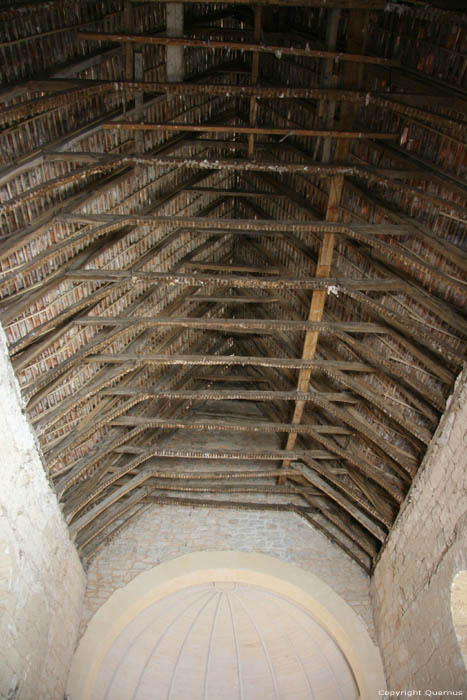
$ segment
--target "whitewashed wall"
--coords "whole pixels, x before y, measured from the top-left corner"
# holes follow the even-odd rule
[[[1,478],[0,499],[0,698],[11,700],[63,700],[67,676],[76,641],[85,585],[85,576],[74,547],[71,542],[56,499],[47,481],[30,426],[22,412],[19,389],[9,361],[4,334],[0,326],[0,474]]]
[[[415,689],[419,690],[462,691],[467,695],[467,673],[456,635],[451,613],[451,588],[456,573],[467,568],[467,370],[459,378],[449,404],[404,508],[393,529],[388,543],[374,573],[371,587],[375,613],[375,620],[389,688],[393,690]]]
[[[123,587],[139,574],[163,562],[191,552],[230,550],[264,553],[296,565],[320,578],[335,590],[359,614],[373,639],[374,631],[369,591],[369,578],[356,563],[298,516],[288,512],[278,512],[214,509],[151,505],[96,555],[89,567],[82,627],[83,633],[91,617],[116,589]]]

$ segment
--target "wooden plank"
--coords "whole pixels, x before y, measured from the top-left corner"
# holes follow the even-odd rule
[[[97,431],[109,425],[112,420],[126,412],[131,406],[140,403],[139,397],[123,403],[112,399],[103,399],[99,396],[94,409],[77,425],[73,424],[68,432],[57,441],[43,448],[49,460],[55,461],[62,455],[70,452],[71,448],[84,443]],[[58,404],[49,414],[40,414],[37,428],[44,432],[49,429],[51,424],[59,422],[64,412],[68,412],[84,398],[88,400],[97,395],[101,389],[116,381],[120,381],[120,386],[126,386],[130,382],[137,382],[144,373],[124,364],[111,371],[101,371],[90,384],[85,384],[82,389]],[[169,390],[180,373],[168,372],[161,375],[153,388]],[[179,408],[178,401],[171,405],[166,401],[158,404],[158,410],[162,411],[162,415],[166,415],[166,409],[169,409],[169,415]],[[169,348],[179,335],[179,331],[173,331],[163,341],[161,349]],[[133,433],[137,431],[130,433],[123,433],[123,440],[111,446],[115,447],[134,437]],[[204,344],[202,340],[194,345],[197,349]],[[135,339],[130,345],[137,346],[139,342]]]
[[[264,401],[294,401],[301,400],[313,403],[317,400],[326,400],[330,402],[357,403],[356,399],[346,392],[313,392],[277,391],[241,391],[223,390],[201,391],[197,390],[189,391],[164,390],[156,391],[147,391],[141,388],[127,388],[111,387],[102,389],[99,393],[103,395],[136,397],[140,401],[156,399],[160,398],[205,401],[212,400],[216,401],[231,400]]]
[[[375,504],[373,498],[377,492],[370,480],[365,477],[368,493],[371,493],[373,499],[370,499],[355,485],[354,480],[350,478],[350,474],[354,475],[357,472],[353,471],[342,476],[337,470],[330,471],[324,463],[314,460],[304,460],[306,467],[299,463],[295,463],[305,478],[307,478],[304,470],[307,466],[310,473],[319,478],[323,478],[331,487],[331,494],[333,489],[339,493],[339,492],[356,504],[359,510],[370,515],[379,523],[381,523],[389,530],[393,523],[397,509],[394,505],[388,509],[386,501],[384,509],[379,509]],[[378,492],[378,500],[382,497],[380,492]]]
[[[138,281],[148,281],[171,285],[186,286],[211,286],[241,288],[253,288],[270,290],[287,289],[308,290],[306,289],[329,291],[334,294],[344,293],[348,290],[373,291],[385,292],[390,291],[402,291],[406,289],[404,283],[394,279],[366,279],[340,278],[290,277],[280,276],[270,277],[226,276],[212,275],[200,273],[190,273],[158,272],[137,270],[90,269],[69,271],[65,275],[67,279],[100,282],[123,282],[134,283]]]
[[[186,300],[190,303],[199,303],[201,302],[218,303],[226,305],[251,304],[265,304],[278,303],[278,298],[269,296],[265,297],[228,296],[214,296],[198,294],[195,294]]]
[[[132,222],[119,222],[114,224],[98,226],[91,229],[87,226],[63,240],[50,246],[15,270],[11,275],[13,277],[21,271],[31,270],[64,251],[72,245],[89,245],[89,239],[98,238],[104,238],[103,247],[110,241],[117,242],[117,238],[123,238],[136,228],[136,224]],[[129,170],[92,189],[85,197],[81,195],[66,200],[68,209],[72,206],[82,206],[99,196],[108,189],[129,179],[134,169]],[[183,183],[178,183],[174,188],[144,208],[142,214],[153,215],[167,204],[181,192]],[[10,236],[0,250],[0,255],[9,255],[16,249],[38,235],[41,231],[36,229],[34,233],[25,233],[10,243]],[[68,266],[77,267],[85,267],[74,263],[79,255],[61,266],[56,278],[55,287],[63,278],[63,274]],[[204,180],[211,173],[207,172],[206,174],[191,176],[185,180],[183,184],[190,184]],[[165,238],[168,243],[173,239],[174,232]],[[210,205],[201,211],[207,213],[212,210]],[[6,272],[2,278],[2,282],[8,280],[9,276]],[[155,251],[160,250],[162,241],[155,247]],[[56,209],[62,208],[64,204],[59,204]],[[55,220],[51,220],[49,225],[53,225]],[[111,236],[117,237],[114,241]]]
[[[95,454],[91,453],[82,458],[75,460],[70,467],[71,471],[61,482],[61,486],[65,490],[75,483],[114,448],[138,436],[141,428],[136,428],[131,431],[119,431],[116,438],[112,435],[101,443],[99,453]],[[97,403],[96,415],[90,427],[88,422],[80,431],[78,436],[71,434],[60,444],[59,449],[65,447],[68,451],[71,444],[77,444],[90,437],[94,431],[110,424],[111,421],[125,413],[130,408],[130,404],[136,405],[140,401],[131,399],[123,404],[111,398]],[[125,374],[125,365],[123,365],[123,371],[120,377],[112,377],[107,373],[101,373],[93,383],[92,387],[86,386],[69,398],[67,406],[62,402],[54,410],[54,414],[51,419],[47,414],[41,422],[40,428],[45,431],[53,421],[60,420],[60,416],[69,411],[83,400],[96,395],[100,389],[108,385],[109,379],[114,381],[122,377],[125,384],[139,378],[137,373]],[[177,402],[170,404],[166,401],[163,406],[158,406],[159,413],[167,419],[182,409]],[[179,335],[179,331],[174,331],[160,346],[160,350],[168,349]],[[174,382],[174,376],[167,373],[163,381]],[[117,374],[121,371],[119,367]],[[164,382],[161,387],[165,386]]]
[[[446,399],[438,390],[432,390],[430,386],[411,376],[411,374],[403,370],[404,364],[399,364],[397,355],[388,359],[380,353],[374,351],[365,344],[360,342],[348,335],[343,334],[338,337],[347,345],[372,366],[391,377],[395,381],[409,387],[423,397],[440,412],[444,410]],[[428,367],[445,385],[449,385],[455,380],[455,374],[438,362],[434,362],[431,356],[419,352],[417,356],[422,365],[421,370],[425,371],[422,366]],[[402,345],[408,352],[412,352],[413,344],[403,338]],[[400,338],[392,331],[391,336],[400,344]]]
[[[235,332],[240,331],[309,331],[333,334],[342,331],[350,333],[372,333],[383,334],[387,333],[387,326],[363,322],[346,322],[300,321],[293,320],[220,318],[213,317],[189,318],[157,316],[153,317],[118,317],[88,316],[77,318],[73,323],[82,326],[142,327],[160,327],[164,326],[175,327],[194,328]]]
[[[76,540],[76,544],[79,554],[83,549],[87,545],[107,528],[116,520],[121,520],[127,511],[131,509],[134,510],[128,519],[122,521],[125,523],[131,520],[133,516],[139,513],[139,509],[135,507],[148,497],[145,490],[136,489],[134,494],[124,499],[122,505],[112,509],[110,517],[103,515],[99,518],[95,524],[91,525],[84,529],[84,534]],[[111,532],[119,531],[119,526]],[[87,552],[89,555],[89,547]]]
[[[444,257],[462,269],[464,272],[467,271],[467,262],[465,254],[460,248],[439,236],[432,230],[422,224],[417,220],[412,219],[398,210],[394,209],[390,202],[387,202],[361,186],[347,180],[345,188],[353,190],[360,197],[371,205],[376,207],[379,212],[384,213],[385,217],[390,221],[404,225],[410,222],[413,229],[413,235],[420,238],[428,247],[431,247]]]
[[[255,43],[260,43],[262,38],[262,30],[263,10],[260,5],[256,5],[254,11],[254,26],[253,39]],[[251,87],[256,86],[259,76],[259,65],[260,57],[259,53],[255,51],[252,56],[250,81]],[[255,127],[257,120],[258,103],[256,96],[252,95],[250,98],[249,121],[250,126]],[[255,138],[254,134],[250,134],[248,138],[248,157],[253,159],[255,146]],[[248,37],[245,35],[240,37],[242,40]]]
[[[285,459],[299,460],[303,458],[316,459],[335,459],[335,454],[326,450],[295,450],[291,451],[277,450],[258,450],[206,449],[198,450],[187,448],[172,449],[154,446],[150,448],[151,456],[161,458],[210,460],[265,461],[277,461]],[[139,447],[131,445],[125,445],[114,448],[113,452],[125,454],[141,455],[147,453],[147,448]]]
[[[337,545],[343,552],[360,566],[368,577],[371,573],[371,568],[372,558],[367,556],[365,552],[361,552],[365,557],[365,561],[355,553],[354,549],[350,547],[346,543],[342,541],[342,534],[338,537],[329,530],[329,522],[326,523],[326,526],[316,517],[304,511],[300,511],[303,513],[302,517],[317,530],[321,531],[324,535],[333,545]],[[355,546],[353,539],[351,543]],[[322,517],[325,514],[321,513]],[[331,528],[333,524],[331,523]]]
[[[403,335],[412,338],[423,345],[444,360],[460,367],[465,360],[465,354],[467,350],[467,343],[461,340],[462,332],[457,336],[451,332],[448,336],[454,337],[457,347],[453,347],[444,340],[445,334],[442,327],[438,329],[426,324],[422,319],[412,318],[406,319],[400,314],[387,308],[368,296],[356,290],[349,290],[348,295],[354,300],[366,308],[369,314],[385,321],[389,327],[393,328]]]
[[[312,499],[304,496],[305,500],[309,503],[314,502],[316,510],[327,520],[339,530],[365,553],[373,561],[379,550],[378,546],[374,541],[364,530],[345,513],[340,509],[334,507],[334,513],[329,504],[324,507],[320,506],[319,502],[316,498]],[[345,522],[349,520],[349,525]]]
[[[321,242],[315,269],[315,274],[317,278],[330,276],[336,239],[335,234],[330,230],[324,234]],[[325,217],[327,222],[337,222],[339,218],[339,210],[344,184],[344,175],[333,177],[329,182],[329,186]],[[362,28],[358,26],[362,19],[359,13],[353,13],[350,18],[347,34],[347,46],[362,48],[365,41],[362,35]],[[321,321],[323,317],[327,294],[323,290],[315,289],[312,294],[308,316],[309,321]],[[318,328],[306,332],[302,353],[302,359],[312,360],[316,353],[320,332]],[[327,37],[329,42],[334,43],[337,37],[338,19],[337,11],[328,15],[328,28]],[[308,391],[312,373],[312,369],[302,369],[299,373],[297,384],[297,391]],[[353,123],[352,105],[344,104],[341,111],[340,124],[347,127]],[[336,144],[336,159],[347,159],[350,151],[350,141],[347,139]],[[295,406],[292,418],[292,423],[301,423],[306,403],[298,401]],[[357,67],[353,64],[343,71],[346,86],[354,80]],[[294,449],[299,433],[291,433],[287,438],[286,449]],[[330,156],[330,142],[324,142],[322,159],[326,162]],[[334,121],[334,108],[327,107],[330,119]],[[326,74],[321,76],[324,82],[328,83],[328,78]],[[284,469],[290,465],[287,459],[283,464]],[[285,479],[281,478],[278,483],[283,483]]]
[[[307,507],[298,505],[291,503],[273,503],[235,500],[218,500],[210,498],[209,499],[197,497],[190,498],[179,496],[151,495],[146,497],[146,501],[161,505],[169,505],[193,508],[207,508],[260,511],[287,512],[297,513],[306,512],[314,512],[313,507]],[[297,493],[295,495],[301,495]]]
[[[368,181],[402,190],[407,186],[401,181],[410,178],[431,180],[432,176],[424,170],[385,168],[376,168],[370,165],[348,164],[341,160],[331,164],[321,164],[309,159],[305,162],[296,162],[286,163],[282,160],[267,161],[233,158],[209,160],[201,157],[168,157],[137,153],[113,154],[97,152],[73,151],[58,151],[46,150],[43,156],[46,161],[64,161],[72,163],[88,163],[88,171],[84,166],[80,172],[93,174],[97,168],[101,170],[129,165],[152,166],[183,166],[190,168],[239,171],[313,174],[325,178],[341,174],[361,177]],[[465,214],[465,208],[451,200],[444,200],[423,190],[409,187],[409,192],[445,209],[450,209]],[[65,176],[53,180],[51,187],[58,186],[67,181]],[[273,149],[278,146],[276,142],[262,145]],[[296,145],[293,150],[303,153]],[[234,148],[235,142],[229,144]],[[239,148],[244,144],[240,143]]]
[[[150,473],[145,472],[135,477],[129,482],[125,484],[111,493],[99,503],[91,508],[83,515],[74,522],[69,523],[69,530],[71,538],[74,541],[81,530],[92,522],[99,514],[103,512],[111,505],[116,502],[129,493],[142,486],[150,477]],[[148,495],[154,488],[154,486],[150,487],[147,486],[139,492],[144,496]]]
[[[136,224],[147,225],[152,224],[182,227],[195,227],[199,229],[237,231],[283,232],[307,232],[320,233],[331,232],[335,234],[366,236],[376,236],[403,237],[412,235],[415,231],[410,225],[394,224],[353,224],[337,222],[318,221],[307,219],[285,219],[279,220],[254,218],[256,219],[220,217],[208,217],[200,215],[188,216],[179,216],[144,214],[88,214],[75,212],[57,215],[56,220],[68,223],[106,224]],[[183,186],[178,188],[177,193],[182,190]]]
[[[386,538],[386,533],[384,529],[371,518],[379,522],[381,517],[371,505],[362,502],[355,506],[349,499],[349,494],[344,495],[336,488],[330,484],[313,470],[302,465],[297,465],[297,471],[305,478],[308,483],[318,489],[342,508],[380,542],[384,542]],[[388,529],[390,525],[385,525]]]
[[[142,213],[139,217],[123,216],[102,216],[103,223],[91,228],[89,225],[95,222],[102,217],[78,214],[57,217],[57,220],[73,221],[89,224],[63,240],[54,244],[38,255],[19,266],[13,273],[5,272],[2,277],[2,283],[15,276],[19,271],[23,273],[36,267],[51,259],[59,253],[74,245],[89,244],[89,239],[101,237],[107,237],[110,241],[112,235],[121,236],[125,234],[123,227],[128,226],[136,227],[139,223],[146,225],[165,223]],[[49,217],[45,225],[33,226],[6,240],[1,247],[0,257],[9,255],[32,239],[38,237],[41,233],[54,224],[54,217]],[[244,229],[238,228],[238,221],[229,229],[222,223],[218,229],[212,229],[203,222],[198,225],[197,235],[223,235],[227,230],[232,235],[278,236],[280,232],[267,229],[263,230],[251,229],[251,223],[247,221]],[[392,232],[386,227],[379,227],[378,232],[375,227],[370,227],[368,233],[365,228],[361,226],[346,232],[344,229],[336,231],[336,235],[342,235],[358,236],[359,240],[366,241],[367,237],[371,238],[373,234],[394,236],[407,234],[407,227],[392,227]],[[156,202],[150,209],[155,210],[165,205],[181,191],[179,186],[177,192],[173,191]],[[67,269],[65,264],[61,270],[55,273],[55,277],[62,279],[61,275]],[[209,173],[190,178],[191,181],[204,179]],[[178,234],[189,231],[189,228],[178,228]],[[216,200],[210,207],[219,205],[222,200]],[[403,288],[404,282],[399,282],[399,288]],[[73,266],[71,258],[67,264]],[[95,192],[96,197],[99,192],[99,187]],[[319,231],[319,224],[315,227]],[[57,204],[56,209],[61,208]]]
[[[103,123],[102,128],[109,130],[136,131],[189,132],[232,133],[255,135],[298,136],[309,137],[326,137],[340,139],[371,139],[399,141],[400,133],[390,132],[358,131],[311,129],[298,127],[290,128],[225,125],[190,124],[182,123],[152,123],[113,121]]]
[[[60,314],[54,317],[48,322],[37,327],[29,333],[28,337],[18,341],[11,347],[11,351],[15,353],[20,349],[30,344],[30,341],[37,337],[42,336],[49,327],[54,328],[60,320],[68,320],[68,323],[63,323],[61,333],[63,334],[71,329],[71,322],[70,318],[73,313],[87,306],[90,298],[94,298],[95,293],[92,293],[79,302],[67,308]],[[130,266],[129,270],[136,270],[144,264],[151,261],[155,256],[174,240],[179,232],[175,231],[164,237],[146,253],[140,257]],[[193,257],[202,252],[212,244],[212,239],[208,239],[199,245],[186,256],[183,257],[176,266],[174,271],[179,268],[186,262]],[[27,350],[17,361],[24,366],[31,359]],[[116,285],[109,285],[106,290],[98,290],[97,294],[101,293],[105,296],[112,293],[112,289]],[[62,273],[53,283],[51,288],[61,281],[66,280],[66,273]],[[37,356],[38,352],[41,352],[40,343],[36,343],[32,351]],[[49,283],[45,282],[44,286],[39,288],[39,294],[41,288],[47,291]],[[127,235],[131,230],[122,229],[122,235]],[[207,213],[213,207],[210,205],[203,210]],[[155,205],[151,203],[150,207],[159,206],[159,202]],[[42,340],[47,344],[47,337]],[[192,292],[197,290],[193,287]],[[99,248],[101,253],[103,248]]]
[[[144,468],[140,473],[111,493],[91,508],[83,515],[72,523],[69,527],[71,538],[75,539],[79,531],[86,526],[111,505],[127,494],[143,485],[149,479],[162,479],[199,480],[205,481],[218,480],[269,478],[277,476],[278,470],[268,470],[239,472],[164,472]],[[73,511],[69,514],[68,522],[87,505],[110,486],[131,471],[133,467],[150,458],[150,452],[145,460],[139,455],[123,469],[101,484]],[[146,496],[158,486],[153,483],[148,489]],[[290,470],[291,475],[297,473]]]
[[[262,99],[288,99],[344,101],[360,103],[386,101],[389,92],[328,87],[293,86],[276,84],[237,85],[222,83],[177,82],[145,81],[129,80],[53,79],[33,80],[26,82],[25,87],[33,91],[50,92],[64,91],[56,99],[63,99],[69,90],[85,90],[92,94],[93,92],[120,91],[125,90],[129,92],[161,93],[177,95],[201,95],[224,96],[228,93],[231,97],[256,97]],[[398,93],[393,91],[389,96],[394,99],[398,94],[405,99],[429,99],[433,95],[426,93],[412,93],[402,92]],[[7,113],[16,109],[26,109],[29,101],[26,105],[20,104],[7,109]],[[47,98],[38,98],[29,102],[33,103]],[[401,103],[394,102],[394,106],[400,107]]]
[[[133,353],[119,353],[117,354],[101,354],[91,355],[85,358],[85,362],[110,363],[132,362],[138,365],[152,364],[169,366],[175,365],[210,366],[253,366],[297,369],[306,368],[319,368],[339,369],[345,371],[370,372],[374,371],[372,367],[364,363],[347,361],[301,360],[303,359],[246,356],[240,355],[176,355]]]
[[[392,261],[393,265],[392,274],[401,281],[404,287],[401,291],[405,291],[407,295],[431,310],[441,319],[449,322],[453,328],[465,335],[467,331],[466,321],[449,305],[441,299],[435,299],[414,280],[408,282],[402,281],[402,276],[395,266],[402,259],[406,260],[424,273],[432,275],[450,285],[454,285],[462,295],[466,292],[465,287],[460,281],[446,275],[441,270],[413,255],[404,248],[393,244],[388,246],[381,239],[373,246],[373,239],[368,238],[366,233],[363,239],[356,228],[349,232],[349,239],[353,238],[367,245]],[[388,272],[388,267],[375,260],[375,253],[370,254],[359,246],[358,254],[363,256],[385,276]],[[293,246],[315,261],[310,248],[299,239],[291,234],[287,234],[287,238]],[[296,203],[307,212],[312,213],[312,208],[289,188],[288,193],[290,199]],[[445,241],[440,242],[436,247],[441,254],[451,259],[452,255],[448,249],[449,244]],[[256,177],[266,181],[274,187],[283,187],[274,178],[261,174]],[[459,253],[456,257],[455,263],[467,269],[466,258]],[[401,219],[386,209],[386,214],[396,221]],[[356,250],[348,239],[345,245]],[[347,181],[346,188],[357,189]],[[361,196],[365,196],[362,190],[358,189]],[[254,244],[264,250],[261,244]]]
[[[213,159],[198,157],[155,156],[134,153],[128,154],[107,154],[96,152],[47,151],[43,156],[46,161],[52,162],[59,161],[93,164],[89,166],[89,172],[94,172],[94,167],[99,166],[102,170],[106,167],[121,167],[129,165],[183,167],[212,170],[237,171],[314,174],[323,177],[331,177],[337,174],[358,175],[371,168],[365,169],[360,166],[351,164],[338,164],[328,165],[305,163],[264,162],[247,159],[231,159],[225,158]],[[378,172],[383,172],[380,168]]]
[[[172,484],[165,482],[158,481],[157,486],[157,491],[171,491],[187,493],[211,493],[234,494],[243,494],[254,493],[276,495],[294,495],[301,496],[303,492],[309,497],[322,494],[319,490],[309,488],[302,490],[295,486],[289,485],[286,487],[280,487],[273,483],[265,484],[248,484],[248,486],[236,486],[216,485],[206,484],[202,486],[194,486],[189,483],[181,485],[176,483]]]
[[[213,188],[205,187],[192,187],[190,188],[185,188],[185,192],[191,192],[199,194],[211,194],[219,196],[246,198],[272,198],[270,197],[279,198],[286,198],[286,195],[282,195],[274,192],[265,192],[249,190],[231,190],[212,187]]]
[[[99,351],[111,338],[115,339],[121,331],[113,330],[102,334],[101,339],[98,335],[92,341],[59,364],[42,375],[35,385],[33,391],[37,392],[42,387],[46,387],[52,381],[59,381],[59,377],[63,376],[93,351]],[[36,356],[45,348],[41,348],[42,340],[24,352],[17,359],[18,368],[27,366],[32,357]],[[166,313],[175,311],[183,302],[185,298],[195,292],[196,288],[191,289],[187,287],[165,310]],[[142,302],[153,292],[149,288],[146,293],[137,297],[133,303],[127,308],[127,313],[136,312]],[[209,240],[193,249],[187,256],[195,256],[203,251],[209,244]],[[156,254],[158,250],[162,250],[167,240],[167,237],[151,248],[150,255]],[[57,332],[61,334],[71,329],[71,326],[66,326]],[[189,258],[185,256],[175,267],[174,271]],[[135,269],[143,261],[139,259],[132,265]],[[158,350],[164,350],[161,346]]]
[[[311,429],[308,434],[321,446],[334,454],[336,459],[339,458],[343,461],[349,474],[356,471],[362,474],[364,478],[378,485],[390,495],[392,502],[400,505],[404,499],[405,493],[404,489],[409,481],[407,474],[413,477],[417,466],[416,461],[403,457],[390,445],[388,453],[393,457],[392,461],[397,477],[381,467],[374,464],[363,454],[355,455],[352,451],[353,440],[345,449],[332,438],[315,432]],[[394,466],[394,451],[397,458]],[[399,464],[404,468],[401,470]],[[302,461],[306,461],[305,456]]]
[[[105,62],[107,59],[120,53],[121,49],[117,47],[106,51],[102,51],[88,55],[84,59],[80,57],[77,61],[70,61],[63,67],[58,70],[54,70],[46,75],[42,77],[42,81],[48,82],[56,79],[67,78],[87,69]],[[0,101],[6,102],[26,94],[31,90],[36,90],[43,91],[40,86],[37,88],[30,86],[30,80],[5,87],[0,91]],[[66,90],[70,86],[66,86]]]
[[[326,0],[326,7],[334,7],[350,9],[355,8],[384,9],[385,5],[384,0]],[[313,8],[314,7],[322,8],[323,5],[322,0],[257,0],[259,1],[254,4],[265,6],[280,6],[289,7],[300,6]],[[212,4],[215,0],[186,0],[184,1],[188,4],[194,3],[202,5]],[[251,5],[250,0],[231,0],[230,5]],[[145,0],[145,2],[158,2],[161,0]],[[164,0],[164,2],[177,2],[180,0]],[[133,2],[141,2],[141,0],[130,0]]]
[[[335,237],[331,231],[324,235],[320,248],[315,273],[316,278],[328,277],[330,274],[335,241]],[[330,221],[337,221],[339,204],[343,186],[343,178],[339,176],[330,181],[326,219]],[[322,321],[326,297],[326,293],[322,290],[314,289],[308,315],[309,322],[316,323]],[[306,332],[301,359],[308,360],[313,360],[317,347],[320,329],[318,324],[315,329],[311,328]],[[312,370],[304,367],[299,373],[297,384],[297,391],[308,391]],[[292,418],[292,423],[300,424],[305,408],[305,402],[297,400]],[[293,449],[299,433],[290,433],[287,439],[286,450]],[[289,466],[289,462],[285,461],[283,465],[284,469]],[[285,480],[280,479],[281,484]]]
[[[46,151],[43,156],[46,161],[63,161],[77,163],[88,163],[80,171],[81,177],[110,169],[127,166],[164,166],[240,172],[299,173],[305,175],[315,175],[321,178],[333,177],[337,175],[356,176],[372,182],[404,191],[405,185],[397,179],[406,179],[409,174],[423,179],[424,170],[410,171],[391,168],[377,168],[368,165],[348,164],[341,161],[331,164],[322,164],[308,160],[304,162],[286,162],[282,160],[266,161],[237,158],[217,158],[195,157],[156,156],[137,153],[111,154],[96,152]],[[446,211],[453,211],[466,216],[465,208],[450,200],[445,200],[430,194],[422,189],[409,188],[410,193],[431,202]],[[38,192],[48,191],[60,186],[68,181],[68,175],[53,179],[47,188],[45,184],[35,189],[34,194],[26,193],[31,199]],[[24,202],[25,194],[3,203],[3,208],[13,207],[13,202]],[[275,147],[273,142],[269,147]]]
[[[452,327],[455,328],[460,337],[465,337],[465,323],[461,317],[453,312],[450,306],[440,299],[436,300],[436,308],[431,296],[412,282],[403,282],[404,286],[403,290],[409,297],[413,297],[417,302],[426,305],[439,316],[440,320],[450,322]],[[418,347],[410,343],[410,351],[415,353],[434,373],[445,381],[452,381],[446,378],[450,376],[446,368],[436,363],[425,353],[421,353]],[[432,393],[429,388],[411,377],[404,378],[403,374],[399,372],[398,377],[410,384],[417,386],[417,391],[426,397],[430,393],[429,400],[442,410],[444,406],[444,398]],[[307,246],[289,233],[288,238],[292,245],[313,259]],[[405,258],[404,250],[399,254],[399,247],[393,246],[388,246],[380,240],[375,246],[391,252],[393,256]],[[387,267],[375,261],[374,256],[370,257],[361,247],[357,253],[365,256],[369,262],[383,273],[387,275]],[[373,241],[360,239],[356,228],[348,238],[355,238],[372,246]],[[426,328],[421,328],[417,340],[422,336],[428,339],[428,346],[432,344],[432,339],[426,335]],[[413,262],[418,268],[424,269],[424,262],[415,257]],[[395,327],[400,328],[398,317],[393,314],[391,320],[398,325],[390,324]],[[412,322],[408,327],[408,334],[412,335],[414,331]],[[361,296],[370,304],[376,304],[375,300]],[[452,277],[447,281],[451,285],[456,285],[456,281]],[[407,343],[406,339],[398,335],[398,342]],[[380,311],[389,317],[391,312],[384,309]],[[431,274],[436,274],[437,270],[429,266]],[[274,180],[268,176],[268,182],[274,186]],[[290,197],[295,202],[296,196],[291,192]],[[459,286],[460,292],[465,293],[464,286]],[[394,274],[400,279],[400,274],[394,269]],[[306,204],[305,210],[311,212],[311,208]],[[255,243],[256,247],[265,250],[261,245]],[[387,362],[384,371],[391,368]],[[347,181],[346,186],[355,187]],[[265,179],[265,175],[261,175],[259,179]],[[345,243],[353,248],[350,242]],[[386,361],[381,357],[381,363]],[[395,335],[392,329],[390,334]],[[418,328],[421,324],[416,324]],[[452,354],[448,350],[448,355]]]
[[[283,423],[250,421],[244,422],[231,422],[201,418],[192,420],[157,418],[144,416],[126,415],[113,420],[111,425],[125,426],[129,427],[140,426],[151,428],[164,429],[207,431],[250,432],[269,433],[291,432],[297,430],[297,425]],[[351,435],[352,431],[339,426],[315,424],[311,425],[301,424],[297,432],[307,434],[311,431],[323,434]]]
[[[311,58],[326,59],[366,64],[373,64],[389,66],[399,66],[400,62],[388,58],[316,49],[311,48],[308,44],[302,48],[279,45],[267,45],[262,43],[250,42],[194,39],[187,37],[174,37],[131,34],[118,34],[98,32],[78,32],[77,35],[80,40],[120,43],[146,44],[164,46],[177,46],[210,49],[224,49],[280,55],[291,56],[299,56]]]
[[[222,264],[211,262],[201,262],[193,261],[184,265],[185,269],[189,269],[210,270],[224,272],[237,272],[254,273],[280,274],[280,269],[269,266],[258,267],[242,265]]]
[[[208,382],[227,383],[267,383],[270,381],[263,377],[251,376],[243,375],[217,375],[210,374],[206,375],[192,375],[191,379],[198,381]]]

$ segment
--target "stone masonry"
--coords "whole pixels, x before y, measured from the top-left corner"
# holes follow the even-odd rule
[[[459,379],[437,432],[432,440],[423,465],[392,532],[373,576],[371,590],[375,613],[375,620],[389,688],[393,690],[412,689],[416,690],[461,691],[467,696],[467,673],[451,616],[451,587],[457,572],[467,569],[467,369]]]
[[[374,629],[369,594],[369,579],[356,563],[298,516],[287,512],[266,512],[199,508],[191,510],[180,506],[152,505],[120,532],[111,543],[100,551],[90,563],[81,632],[83,633],[91,617],[116,589],[124,586],[141,573],[163,562],[191,552],[201,551],[232,550],[264,553],[296,565],[318,576],[338,593],[362,619],[373,639]]]
[[[68,671],[75,645],[85,584],[85,576],[75,549],[71,542],[55,496],[47,481],[31,428],[22,412],[18,385],[9,362],[4,334],[0,327],[0,384],[2,391],[0,407],[0,470],[1,474],[0,513],[0,700],[63,700]]]

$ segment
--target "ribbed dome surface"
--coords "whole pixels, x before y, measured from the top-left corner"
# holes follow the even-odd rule
[[[139,614],[121,633],[107,654],[99,671],[92,696],[94,700],[263,700],[282,698],[288,700],[354,700],[359,696],[356,684],[348,664],[338,645],[320,625],[305,611],[286,599],[259,587],[233,583],[212,583],[187,588],[158,601]]]

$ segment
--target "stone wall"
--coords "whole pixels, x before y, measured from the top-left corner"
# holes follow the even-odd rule
[[[297,515],[287,512],[277,512],[197,508],[190,509],[180,506],[154,504],[131,522],[110,543],[100,550],[90,564],[81,631],[83,633],[91,617],[116,589],[123,587],[138,575],[162,562],[193,552],[201,551],[232,550],[263,553],[296,565],[320,578],[337,592],[362,619],[374,640],[374,631],[369,592],[369,578],[355,562]]]
[[[22,413],[19,389],[9,361],[3,331],[0,326],[0,385],[2,390],[0,406],[0,471],[1,475],[0,510],[0,699],[5,700],[63,700],[68,671],[75,645],[85,585],[85,576],[74,547],[71,542],[55,496],[48,483],[30,426]]]
[[[416,689],[423,692],[427,689],[467,691],[467,674],[451,617],[451,588],[456,573],[467,568],[467,489],[467,369],[459,378],[454,392],[403,510],[400,514],[373,576],[371,589],[378,635],[389,687],[393,690]]]

